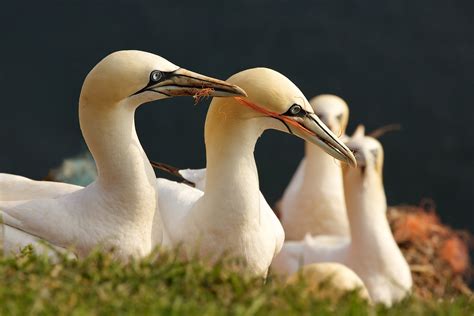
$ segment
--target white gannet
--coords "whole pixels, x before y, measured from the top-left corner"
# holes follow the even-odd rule
[[[196,256],[211,262],[224,255],[240,258],[246,266],[246,272],[264,277],[272,260],[279,251],[284,241],[284,232],[272,210],[260,195],[258,175],[253,152],[257,140],[266,129],[275,129],[295,135],[318,145],[335,157],[355,166],[355,161],[352,154],[347,148],[317,117],[303,94],[288,78],[273,70],[265,68],[255,68],[240,72],[229,78],[228,82],[241,86],[248,93],[248,98],[212,99],[205,125],[205,138],[207,166],[204,192],[187,185],[164,179],[158,179],[159,207],[165,233],[164,244],[181,249],[187,258]]]
[[[97,165],[98,177],[95,182],[84,188],[63,184],[48,184],[67,194],[55,197],[50,190],[50,197],[34,199],[27,201],[0,201],[0,217],[4,224],[4,240],[6,250],[23,246],[36,237],[60,247],[73,247],[78,256],[84,256],[94,248],[114,249],[116,258],[127,259],[131,256],[147,255],[152,249],[151,237],[154,214],[157,206],[156,177],[136,134],[134,119],[135,110],[143,103],[175,96],[191,96],[203,90],[211,96],[242,96],[246,93],[238,87],[219,80],[197,74],[183,69],[156,55],[139,51],[119,51],[111,54],[98,63],[87,76],[82,87],[79,103],[79,116],[82,133]],[[18,182],[13,192],[22,186],[31,193],[44,183],[17,178]],[[15,176],[2,175],[4,181],[0,183],[0,193],[10,190],[8,179],[15,179]]]
[[[308,235],[301,241],[290,241],[285,243],[282,250],[272,264],[272,270],[278,273],[290,274],[298,270],[300,266],[317,262],[336,262],[344,264],[355,272],[363,281],[368,290],[372,300],[389,305],[404,298],[410,291],[412,284],[410,269],[393,236],[386,215],[387,206],[382,177],[383,157],[383,149],[381,145],[375,138],[364,135],[363,127],[359,126],[354,134],[345,144],[353,151],[359,167],[350,169],[343,166],[343,179],[345,196],[350,227],[350,238],[339,236],[320,236],[312,237]]]
[[[318,147],[305,141],[305,156],[296,171],[277,206],[282,224],[285,231],[286,240],[302,240],[307,233],[313,235],[330,235],[349,236],[349,228],[344,197],[341,168],[340,163],[327,154]],[[311,98],[310,103],[316,114],[336,135],[344,135],[348,122],[349,110],[345,101],[334,95],[325,94]]]

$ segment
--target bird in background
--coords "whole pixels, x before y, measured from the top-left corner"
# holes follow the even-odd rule
[[[347,217],[343,188],[341,164],[327,154],[317,146],[309,142],[305,142],[305,154],[283,195],[280,201],[276,203],[275,208],[278,213],[285,231],[286,240],[302,240],[307,234],[314,235],[326,235],[349,236],[349,225]],[[311,99],[310,103],[315,113],[328,128],[335,134],[339,136],[344,136],[349,118],[349,109],[345,101],[338,96],[327,94],[322,94]]]
[[[363,281],[373,301],[383,303],[389,306],[402,299],[410,293],[412,286],[412,278],[409,266],[393,237],[386,215],[387,204],[384,190],[382,173],[384,157],[382,145],[374,138],[365,135],[363,126],[359,126],[354,133],[346,142],[347,146],[355,155],[357,162],[357,168],[348,168],[343,164],[343,177],[344,191],[350,228],[350,237],[325,235],[315,236],[307,235],[302,241],[287,241],[272,264],[273,271],[280,274],[291,274],[295,272],[302,266],[313,263],[324,262],[335,262],[343,264],[354,271]]]

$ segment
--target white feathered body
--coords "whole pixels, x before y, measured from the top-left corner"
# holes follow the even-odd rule
[[[326,235],[349,236],[349,226],[347,218],[342,179],[342,174],[340,163],[328,155],[319,148],[312,144],[306,144],[306,157],[301,161],[282,198],[278,205],[287,240],[301,240],[307,234],[316,235]]]
[[[412,279],[410,269],[393,236],[386,215],[386,200],[381,180],[372,170],[366,170],[363,181],[360,185],[356,183],[361,181],[360,171],[356,170],[346,176],[344,183],[348,208],[348,214],[351,230],[351,237],[329,236],[306,236],[304,240],[285,242],[284,246],[272,265],[272,269],[278,273],[285,274],[291,274],[298,270],[301,266],[321,262],[337,262],[345,265],[355,272],[363,281],[373,301],[390,305],[402,299],[409,293],[412,286]]]
[[[159,199],[159,205],[165,229],[164,246],[168,244],[174,247],[183,246],[187,258],[200,257],[213,262],[223,257],[233,257],[243,260],[246,271],[256,275],[265,275],[273,259],[283,246],[284,234],[281,225],[270,207],[262,195],[258,193],[259,202],[257,218],[242,217],[240,213],[233,213],[231,205],[233,201],[222,201],[220,213],[207,212],[206,201],[203,197],[204,193],[196,188],[164,179],[158,179],[157,183]],[[155,231],[159,233],[159,229]]]
[[[46,198],[53,198],[79,190],[84,187],[76,185],[49,181],[38,181],[29,179],[25,177],[10,174],[0,173],[0,184],[1,188],[0,193],[0,201],[11,201],[26,200]]]

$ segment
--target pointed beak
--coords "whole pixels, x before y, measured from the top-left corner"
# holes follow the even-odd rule
[[[292,133],[307,141],[317,145],[330,155],[337,159],[347,163],[352,167],[356,167],[357,163],[353,154],[349,148],[313,113],[307,113],[302,117],[295,118],[281,115],[281,119],[288,123],[290,119],[293,122],[287,125],[288,129],[290,129]]]
[[[356,159],[350,149],[325,125],[321,121],[314,113],[306,112],[300,116],[289,116],[284,114],[280,114],[267,110],[260,106],[244,98],[236,97],[235,98],[238,102],[269,117],[273,117],[283,123],[287,129],[289,133],[297,136],[307,141],[317,145],[330,155],[339,160],[347,163],[352,167],[356,167],[357,165]]]
[[[281,119],[288,123],[290,119],[293,122],[287,125],[288,129],[290,129],[292,133],[307,141],[317,145],[330,155],[337,159],[347,163],[348,164],[353,167],[357,166],[356,160],[353,154],[349,148],[313,113],[307,113],[302,117],[295,118],[281,115]]]
[[[237,86],[215,78],[205,76],[182,68],[181,68],[168,74],[167,78],[151,88],[155,91],[171,97],[178,96],[194,96],[198,95],[203,96],[218,97],[247,96],[244,90]]]

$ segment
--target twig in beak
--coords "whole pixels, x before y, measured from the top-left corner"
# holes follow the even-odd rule
[[[209,97],[210,95],[214,90],[213,88],[205,88],[201,89],[196,89],[196,93],[193,96],[194,101],[194,105],[196,105],[199,103],[201,99],[205,97]]]

